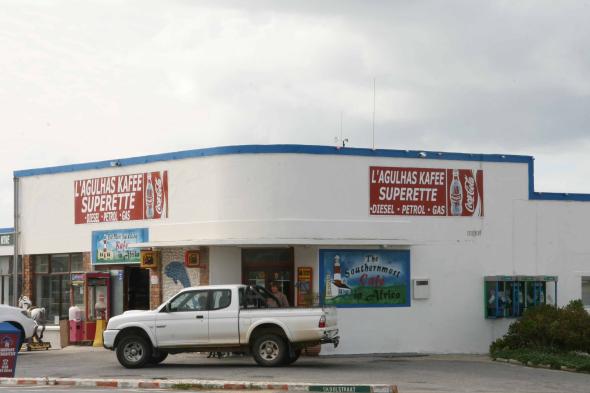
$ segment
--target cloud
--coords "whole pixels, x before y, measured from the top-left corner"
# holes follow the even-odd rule
[[[0,146],[0,228],[12,223],[12,170],[229,144],[270,143],[332,144],[340,129],[354,147],[372,146],[373,84],[376,80],[375,137],[376,147],[451,151],[517,153],[537,156],[537,189],[590,192],[582,146],[588,146],[588,108],[590,92],[590,71],[588,9],[587,2],[509,1],[390,2],[334,1],[310,2],[243,1],[205,2],[181,1],[93,1],[83,2],[15,0],[3,2],[0,17],[0,101],[3,142]],[[551,168],[558,168],[555,157],[563,159],[574,175],[558,176]],[[551,165],[540,165],[545,158]]]

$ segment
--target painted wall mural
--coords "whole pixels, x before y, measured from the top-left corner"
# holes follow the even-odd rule
[[[339,307],[410,307],[410,254],[408,250],[355,250],[349,249],[331,250],[325,249],[320,251],[320,293],[323,304]]]

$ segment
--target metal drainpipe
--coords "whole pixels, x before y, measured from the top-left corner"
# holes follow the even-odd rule
[[[15,307],[18,307],[18,275],[19,237],[19,198],[18,185],[19,179],[16,177],[14,177],[14,224],[13,222],[14,230],[14,248],[13,271],[13,302]]]

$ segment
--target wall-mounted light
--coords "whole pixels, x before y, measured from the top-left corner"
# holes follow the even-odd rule
[[[424,158],[427,156],[427,153],[422,151],[423,152],[420,152],[418,153],[419,157]]]

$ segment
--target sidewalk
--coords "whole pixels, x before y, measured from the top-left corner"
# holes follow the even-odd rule
[[[330,393],[399,393],[396,385],[362,385],[291,383],[282,384],[259,382],[233,381],[207,381],[191,379],[171,380],[161,380],[111,379],[55,378],[43,377],[45,378],[0,378],[0,386],[67,386],[109,388],[146,389],[207,390],[222,390],[241,391],[254,390],[258,392],[267,391],[325,392]]]

